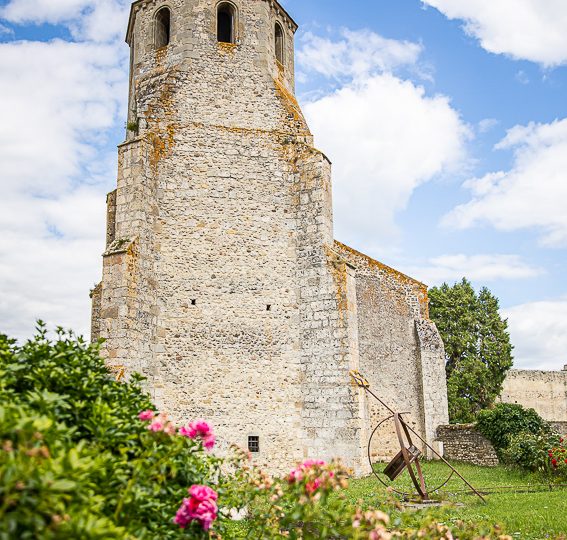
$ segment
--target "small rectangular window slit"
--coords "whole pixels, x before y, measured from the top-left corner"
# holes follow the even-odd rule
[[[196,299],[192,299],[191,301],[191,305],[194,306],[198,305],[197,304],[197,300]]]
[[[251,453],[259,453],[260,451],[259,436],[249,436],[248,439],[248,448]]]
[[[272,310],[272,306],[271,305],[267,305],[266,307],[266,311],[270,311]]]

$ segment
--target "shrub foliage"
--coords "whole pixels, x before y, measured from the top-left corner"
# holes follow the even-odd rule
[[[490,409],[481,411],[478,415],[477,420],[477,426],[481,433],[491,441],[497,451],[501,451],[508,447],[512,437],[525,433],[536,435],[550,433],[551,429],[548,423],[544,421],[534,409],[527,409],[520,405],[514,404],[501,403]]]
[[[564,445],[564,441],[534,409],[527,409],[517,404],[508,404],[502,403],[489,410],[483,410],[478,414],[477,427],[482,434],[489,439],[494,446],[502,462],[528,470],[551,474],[560,481],[567,480],[567,451]]]
[[[135,377],[128,383],[115,382],[100,357],[98,348],[59,330],[57,338],[53,343],[47,337],[45,327],[40,325],[37,337],[20,347],[4,336],[0,336],[0,529],[0,539],[73,538],[92,539],[177,538],[192,532],[196,538],[206,535],[196,522],[184,532],[172,521],[190,485],[213,484],[228,505],[232,496],[228,488],[228,477],[220,472],[220,461],[204,450],[200,442],[184,437],[151,432],[137,417],[140,411],[151,408],[150,400],[140,387],[140,378]]]

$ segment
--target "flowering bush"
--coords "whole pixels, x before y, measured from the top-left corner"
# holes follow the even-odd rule
[[[542,434],[520,433],[511,437],[508,446],[501,451],[501,459],[506,464],[519,467],[531,471],[539,471],[545,473],[551,472],[551,462],[548,456],[549,450],[559,444],[559,436],[552,434]]]
[[[481,411],[478,416],[477,427],[494,445],[501,461],[506,464],[532,471],[539,471],[543,473],[552,473],[555,478],[562,480],[567,479],[567,457],[563,440],[558,434],[554,433],[550,425],[540,417],[534,409],[528,409],[516,404],[506,404],[502,403],[489,410]]]
[[[422,539],[455,540],[487,540],[492,539],[511,540],[510,536],[502,536],[498,529],[489,527],[485,529],[458,522],[450,526],[433,521],[424,524],[419,530],[397,530],[389,513],[396,503],[392,502],[387,511],[375,509],[364,510],[349,503],[345,491],[351,473],[337,462],[329,464],[318,460],[307,460],[295,468],[283,479],[273,479],[260,471],[250,470],[251,484],[256,488],[247,490],[242,494],[247,499],[249,518],[247,522],[249,538],[260,539],[323,540],[327,539],[380,540],[413,540]]]
[[[491,441],[500,457],[502,452],[510,445],[511,439],[521,434],[530,434],[536,436],[540,435],[542,436],[551,434],[552,431],[548,423],[544,421],[534,409],[527,409],[522,406],[517,404],[499,403],[494,408],[480,411],[477,417],[477,427],[482,434]]]
[[[90,345],[59,329],[55,342],[48,340],[44,326],[40,326],[37,337],[20,347],[0,334],[0,538],[68,539],[73,538],[108,540],[146,538],[170,539],[183,537],[208,538],[211,533],[207,526],[222,535],[228,516],[215,512],[211,504],[202,504],[184,530],[173,520],[190,486],[212,486],[227,508],[238,507],[238,494],[233,487],[239,470],[239,458],[220,460],[207,451],[215,444],[211,427],[198,422],[180,430],[163,414],[155,413],[147,396],[141,389],[139,376],[125,383],[115,381],[106,368],[96,345]]]
[[[314,539],[337,538],[368,538],[372,530],[384,530],[390,517],[382,513],[360,513],[345,502],[344,491],[348,484],[347,479],[349,471],[337,463],[328,464],[322,461],[308,460],[296,467],[284,478],[275,480],[258,471],[252,471],[252,483],[256,489],[247,492],[248,499],[250,536],[254,538],[293,538]]]
[[[560,438],[556,446],[551,447],[548,451],[548,457],[551,469],[561,481],[567,481],[567,446],[564,438]]]

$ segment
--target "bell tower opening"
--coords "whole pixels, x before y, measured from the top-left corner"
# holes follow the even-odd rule
[[[275,25],[275,49],[276,59],[280,65],[284,65],[284,35],[283,30],[281,25],[277,22]]]
[[[171,27],[171,14],[170,10],[166,6],[157,12],[155,16],[155,44],[156,48],[160,48],[164,47],[168,45],[170,41]]]
[[[221,43],[228,43],[235,44],[235,31],[236,9],[230,2],[223,2],[218,6],[217,13],[217,40]]]

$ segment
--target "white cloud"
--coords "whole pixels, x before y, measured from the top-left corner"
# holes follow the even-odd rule
[[[127,19],[131,1],[127,0],[10,0],[6,5],[0,8],[0,18],[16,24],[41,24],[45,23],[56,24],[64,24],[68,26],[75,38],[79,39],[97,41],[109,41],[125,34]]]
[[[115,43],[71,42],[56,40],[49,42],[16,42],[0,44],[0,152],[2,195],[0,207],[0,331],[19,337],[29,335],[38,316],[51,323],[68,326],[88,335],[90,312],[88,292],[100,275],[101,267],[100,255],[104,247],[104,195],[113,185],[116,172],[116,153],[109,133],[125,119],[125,101],[127,94],[127,48]]]
[[[469,228],[479,224],[487,223],[500,230],[507,231],[529,228],[535,228],[541,231],[543,244],[549,246],[567,246],[567,213],[564,208],[567,197],[567,118],[550,124],[533,124],[513,127],[495,149],[514,150],[514,164],[511,170],[490,173],[481,178],[469,180],[465,185],[472,193],[472,201],[457,207],[443,220],[446,225],[462,228]]]
[[[515,78],[517,82],[523,85],[527,85],[530,84],[530,80],[528,75],[522,70],[520,70],[516,73]]]
[[[0,304],[0,331],[16,337],[25,337],[30,335],[36,319],[41,317],[52,325],[63,325],[89,337],[90,300],[88,296],[89,290],[100,276],[101,255],[104,245],[100,231],[104,231],[104,191],[97,189],[86,189],[60,196],[55,200],[34,200],[20,195],[1,204],[3,217],[12,221],[14,225],[8,228],[3,223],[0,244],[0,281],[1,285]]]
[[[508,319],[511,338],[514,347],[515,367],[519,368],[561,370],[567,363],[567,298],[554,301],[543,301],[523,304],[502,310],[502,315]]]
[[[499,124],[498,120],[497,120],[493,118],[486,118],[488,119],[484,119],[479,122],[477,128],[480,133],[486,133],[490,131],[494,128]]]
[[[123,71],[124,55],[118,56],[116,46],[69,42],[57,40],[49,43],[29,42],[17,42],[0,45],[0,114],[3,120],[0,126],[0,156],[5,189],[27,190],[44,196],[56,193],[69,182],[70,177],[78,174],[81,166],[94,152],[92,142],[100,137],[104,130],[113,127],[116,117],[125,113],[121,109],[127,90],[126,76]]]
[[[343,241],[360,244],[367,250],[380,244],[383,253],[385,243],[391,243],[396,234],[395,215],[405,208],[414,190],[420,185],[461,164],[465,156],[465,142],[471,133],[445,96],[427,96],[424,88],[386,73],[357,78],[340,89],[315,101],[306,104],[305,113],[318,145],[333,161],[334,199],[337,237]]]
[[[465,29],[467,33],[479,39],[481,46],[489,52],[509,55],[517,59],[526,59],[549,67],[567,63],[567,2],[563,0],[422,0],[424,4],[435,7],[450,19],[459,19],[465,21]]]
[[[422,50],[421,46],[411,42],[388,39],[368,30],[354,31],[343,29],[339,33],[340,39],[335,41],[309,32],[303,36],[300,50],[298,52],[298,60],[303,69],[321,74],[325,76],[340,79],[367,76],[376,72],[388,72],[398,67],[416,64]]]
[[[92,0],[12,0],[0,9],[0,16],[5,19],[17,23],[34,22],[41,23],[45,22],[55,24],[75,18],[80,15],[82,11],[92,3]]]
[[[419,267],[411,267],[406,270],[407,273],[429,285],[438,285],[444,282],[456,282],[464,277],[473,281],[485,282],[503,279],[522,279],[536,277],[544,273],[544,269],[532,266],[525,262],[518,255],[487,254],[471,255],[457,254],[455,255],[444,255],[431,258],[426,265]]]

